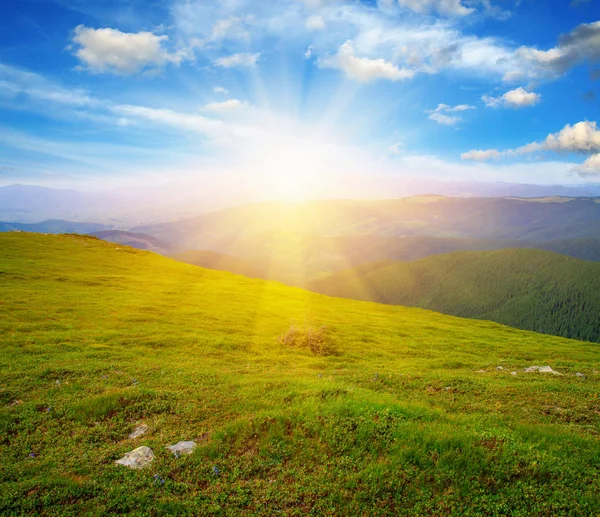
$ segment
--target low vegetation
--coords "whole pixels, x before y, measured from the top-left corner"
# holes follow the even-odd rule
[[[598,443],[600,424],[600,348],[595,344],[526,332],[484,321],[460,319],[422,310],[331,298],[295,288],[186,265],[149,253],[85,237],[1,234],[0,245],[0,515],[221,515],[524,516],[597,515],[600,511],[600,454]],[[335,330],[336,355],[318,355],[303,346],[284,346],[277,339],[293,320],[301,322],[312,312],[317,330],[323,324]],[[113,462],[138,446],[151,446],[156,458],[148,468],[134,472]],[[176,458],[164,446],[191,439],[199,445],[192,454]],[[549,365],[563,376],[523,371],[532,365]],[[127,435],[143,422],[150,428],[143,437],[130,441]]]

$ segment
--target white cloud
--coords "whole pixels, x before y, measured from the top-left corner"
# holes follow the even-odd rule
[[[476,109],[475,106],[464,104],[452,106],[442,103],[433,110],[426,111],[429,115],[429,119],[443,125],[452,126],[457,124],[463,120],[457,116],[448,115],[445,113],[453,113]]]
[[[390,62],[383,59],[372,59],[365,57],[357,57],[354,52],[354,48],[351,41],[347,41],[340,48],[336,55],[318,60],[318,65],[323,68],[332,68],[342,70],[348,78],[367,83],[379,79],[384,79],[392,81],[399,81],[412,78],[415,74],[411,69],[401,68]]]
[[[234,111],[239,109],[245,106],[245,104],[239,100],[235,99],[231,99],[223,102],[211,103],[205,106],[205,109],[210,111],[223,112]]]
[[[589,158],[581,165],[575,167],[571,170],[578,174],[582,177],[595,177],[600,176],[600,154],[595,154]]]
[[[215,62],[216,65],[223,68],[244,67],[254,67],[261,55],[260,53],[239,53],[231,55],[222,57],[217,59]]]
[[[255,18],[251,15],[247,15],[245,16],[230,16],[230,17],[218,20],[212,27],[210,34],[206,41],[199,41],[200,44],[228,39],[233,40],[248,40],[251,36],[251,25]]]
[[[304,55],[305,59],[310,59],[313,55],[314,48],[311,44],[307,49]]]
[[[596,122],[583,121],[572,125],[566,125],[560,132],[550,135],[540,144],[530,144],[522,149],[532,146],[539,145],[541,149],[559,152],[594,153],[600,153],[600,131],[597,126]],[[538,150],[532,147],[532,151]]]
[[[464,104],[453,106],[448,105],[443,103],[440,103],[435,110],[428,111],[428,113],[453,112],[459,112],[476,109],[476,107],[471,105]]]
[[[307,29],[312,30],[323,30],[325,27],[325,21],[323,17],[319,15],[315,15],[310,17],[306,20],[306,21],[305,25]]]
[[[476,9],[467,7],[463,5],[462,0],[398,0],[399,5],[421,14],[429,13],[434,11],[442,15],[451,16],[465,16],[474,13]]]
[[[533,106],[537,104],[541,101],[541,95],[533,92],[529,92],[520,86],[519,88],[509,91],[498,97],[493,97],[485,95],[481,98],[486,103],[486,107],[497,108],[502,107],[515,108],[515,109],[523,107]]]
[[[182,113],[167,109],[158,109],[144,106],[124,105],[117,105],[112,108],[112,111],[123,116],[129,117],[133,117],[181,129],[208,134],[214,134],[223,130],[225,126],[221,121],[211,119],[195,114]]]
[[[502,153],[494,149],[488,150],[474,150],[461,154],[461,159],[467,161],[485,161],[498,158],[502,156]]]
[[[84,68],[94,72],[102,73],[107,72],[119,74],[133,74],[148,69],[160,69],[169,63],[179,65],[188,55],[182,51],[170,53],[163,46],[170,39],[165,35],[156,35],[149,32],[127,33],[112,28],[94,29],[81,25],[76,28],[73,43],[78,47],[75,54],[82,63]]]
[[[460,156],[464,160],[472,160],[483,161],[503,157],[508,157],[548,151],[560,154],[569,153],[587,154],[592,155],[584,164],[574,167],[572,171],[584,176],[590,176],[594,170],[598,167],[600,151],[600,132],[596,122],[582,121],[571,126],[567,124],[561,131],[549,135],[542,142],[532,142],[517,148],[500,151],[494,149],[486,150],[475,150],[464,153]]]
[[[452,126],[457,124],[463,120],[459,117],[446,115],[441,113],[434,112],[429,115],[429,119],[438,123],[442,125]]]
[[[515,51],[516,57],[523,67],[528,67],[531,72],[527,75],[553,77],[560,76],[572,68],[585,62],[596,63],[600,61],[600,20],[592,23],[579,25],[570,32],[561,36],[556,46],[545,51],[532,47],[522,46]]]
[[[222,87],[214,87],[213,89],[213,93],[220,94],[228,94],[228,90],[226,88]]]

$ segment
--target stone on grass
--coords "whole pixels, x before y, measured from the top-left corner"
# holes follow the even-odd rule
[[[586,376],[583,373],[579,372],[578,373],[577,371],[576,376],[580,378],[584,378]]]
[[[168,449],[177,457],[183,454],[191,454],[198,444],[192,441],[183,441],[170,446],[165,447]]]
[[[511,375],[515,376],[518,374],[516,373],[518,372],[514,371],[510,373],[512,374]]]
[[[554,375],[558,375],[560,376],[564,375],[554,370],[549,366],[545,366],[541,367],[537,366],[533,366],[526,369],[525,370],[526,373],[531,373],[535,372],[544,373],[550,373]]]
[[[497,366],[496,369],[496,370],[501,371],[505,369],[501,366]]]
[[[133,432],[128,435],[128,439],[133,440],[138,438],[144,435],[149,429],[149,428],[146,424],[142,424],[135,428]]]
[[[149,465],[155,458],[153,450],[146,446],[142,446],[127,453],[120,459],[115,461],[116,464],[122,465],[132,469],[141,469]]]

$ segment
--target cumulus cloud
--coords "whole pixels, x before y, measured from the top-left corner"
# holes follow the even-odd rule
[[[81,62],[83,68],[99,73],[133,74],[148,69],[160,69],[169,63],[179,65],[187,56],[187,52],[181,51],[171,53],[163,47],[170,39],[165,35],[157,35],[150,32],[126,33],[111,28],[95,29],[80,25],[75,30],[73,42],[77,48],[75,55]]]
[[[215,62],[216,65],[223,68],[229,68],[240,67],[244,68],[252,67],[256,66],[256,64],[261,55],[260,53],[237,53],[232,55],[220,57]]]
[[[355,55],[354,47],[351,41],[347,41],[340,48],[336,55],[318,60],[318,65],[323,68],[330,68],[342,70],[348,78],[366,83],[381,79],[393,81],[400,81],[412,78],[415,74],[414,71],[404,68],[400,68],[394,64],[381,58],[377,59],[372,59],[365,57],[359,57]]]
[[[515,51],[515,56],[522,65],[529,66],[533,72],[540,76],[560,76],[572,68],[585,62],[596,63],[600,61],[600,21],[579,25],[570,32],[561,36],[556,46],[547,50],[540,50],[533,47],[522,46]]]
[[[541,101],[541,95],[533,92],[530,92],[521,87],[510,91],[509,91],[498,97],[494,97],[485,95],[481,98],[486,103],[486,107],[497,108],[503,107],[519,109],[518,108],[533,106],[537,104]]]
[[[532,151],[538,150],[536,146],[539,145],[541,150],[550,150],[556,152],[596,153],[600,153],[600,131],[597,126],[596,122],[585,121],[570,125],[566,125],[559,133],[551,134],[540,144],[530,144],[520,149],[527,149],[531,146]]]
[[[532,142],[517,148],[500,151],[494,149],[486,150],[474,150],[462,154],[461,159],[467,160],[483,161],[503,157],[512,157],[520,155],[543,152],[554,152],[560,154],[572,153],[593,155],[581,165],[574,168],[573,171],[583,176],[590,176],[598,168],[600,151],[600,132],[596,122],[583,121],[572,125],[567,124],[561,131],[548,135],[542,142]]]
[[[223,112],[234,111],[239,109],[245,106],[245,104],[239,100],[235,99],[231,99],[226,101],[217,103],[211,103],[205,106],[205,109],[210,111]]]
[[[595,154],[589,158],[581,165],[575,167],[572,171],[578,174],[583,177],[589,177],[600,176],[600,154]]]

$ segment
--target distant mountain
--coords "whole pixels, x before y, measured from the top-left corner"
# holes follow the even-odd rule
[[[234,195],[230,189],[216,187],[211,191],[188,184],[140,185],[88,192],[84,192],[27,185],[11,185],[0,187],[0,220],[22,222],[35,222],[48,219],[63,219],[83,222],[97,221],[123,229],[162,222],[188,218],[201,213],[251,201],[240,193]],[[567,186],[547,186],[490,182],[443,181],[430,179],[402,178],[381,185],[380,192],[387,198],[404,198],[411,196],[435,195],[471,198],[517,197],[528,198],[560,196],[574,198],[600,196],[600,184],[590,184]]]
[[[600,238],[600,198],[540,198],[532,199],[498,198],[447,198],[439,196],[420,196],[405,199],[374,201],[317,201],[302,203],[266,203],[247,205],[205,214],[195,218],[169,223],[141,226],[131,230],[152,235],[178,249],[204,249],[237,255],[234,250],[239,242],[260,238],[270,234],[338,236],[343,235],[371,235],[381,237],[405,237],[428,236],[444,238],[510,240],[533,242],[580,238]]]
[[[107,226],[97,223],[88,223],[59,220],[48,220],[38,223],[22,223],[0,222],[0,232],[20,231],[29,232],[54,234],[67,233],[73,233],[88,234],[106,229]]]
[[[228,257],[233,255],[245,265],[254,271],[246,276],[254,276],[304,287],[314,280],[326,277],[338,271],[370,263],[388,260],[395,261],[411,261],[429,256],[459,251],[473,251],[496,250],[508,248],[537,248],[591,261],[600,261],[600,239],[577,239],[543,242],[534,242],[510,240],[456,239],[429,237],[385,237],[369,235],[314,236],[280,232],[268,234],[259,237],[243,239],[231,245]],[[203,259],[207,251],[195,251],[172,255],[176,260],[212,268],[201,261],[195,260],[195,252]],[[220,261],[220,269],[245,274],[238,265],[230,266],[228,260]]]
[[[311,283],[310,289],[326,295],[398,305],[419,307],[457,316],[495,321],[518,328],[589,341],[600,341],[600,264],[577,259],[542,250],[509,249],[489,252],[460,252],[430,257],[413,262],[394,262],[386,261],[350,269]]]
[[[29,223],[50,219],[59,219],[72,220],[80,222],[99,221],[111,227],[124,227],[138,225],[143,222],[158,222],[180,217],[188,217],[216,207],[208,200],[201,201],[193,198],[193,194],[188,193],[186,198],[181,198],[178,192],[173,192],[166,188],[150,187],[124,188],[91,192],[83,192],[26,185],[8,185],[0,188],[0,220]]]
[[[106,241],[124,245],[139,249],[146,250],[162,254],[166,254],[168,250],[168,246],[157,239],[149,235],[138,233],[115,230],[105,230],[91,233],[91,235]]]

